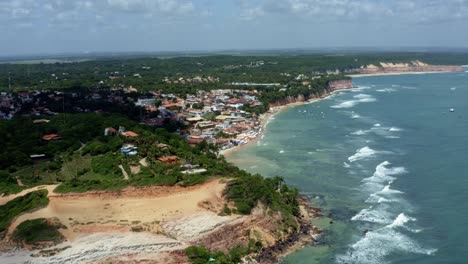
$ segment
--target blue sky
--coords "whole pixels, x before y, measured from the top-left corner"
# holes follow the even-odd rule
[[[92,0],[0,0],[0,55],[101,51],[180,51],[203,50],[345,47],[402,47],[427,46],[442,47],[468,47],[468,0]]]

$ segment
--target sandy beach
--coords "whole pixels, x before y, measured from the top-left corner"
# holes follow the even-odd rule
[[[354,78],[366,77],[379,76],[405,75],[415,75],[430,74],[434,74],[449,73],[452,71],[439,71],[435,72],[399,72],[385,73],[381,73],[363,74],[351,74],[345,75]]]
[[[276,115],[290,108],[306,104],[311,104],[327,98],[333,95],[338,92],[342,92],[350,89],[340,89],[342,90],[337,90],[330,93],[325,96],[318,98],[314,98],[306,101],[300,102],[296,102],[283,105],[279,106],[271,107],[268,112],[265,113],[260,116],[260,120],[261,132],[256,138],[251,140],[245,144],[237,146],[224,150],[219,153],[227,158],[233,153],[245,147],[250,146],[255,143],[261,138],[265,131],[269,123],[274,117]]]

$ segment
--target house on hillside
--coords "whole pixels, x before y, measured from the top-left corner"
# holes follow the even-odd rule
[[[132,131],[127,131],[121,134],[125,137],[136,137],[140,136],[136,133]]]
[[[135,146],[131,144],[124,144],[120,150],[123,155],[128,156],[133,156],[138,154],[138,147]]]
[[[205,138],[199,137],[195,137],[191,136],[188,140],[188,143],[192,146],[194,146],[201,143],[202,142],[206,140]]]
[[[175,156],[167,156],[165,157],[161,157],[157,159],[157,161],[162,163],[166,165],[173,165],[181,162],[181,159],[179,157]]]
[[[48,141],[54,141],[62,139],[62,137],[56,134],[50,134],[48,135],[44,135],[42,138],[43,140]]]
[[[105,128],[104,133],[105,136],[112,136],[116,135],[117,131],[117,130],[111,127],[107,127],[109,128]]]

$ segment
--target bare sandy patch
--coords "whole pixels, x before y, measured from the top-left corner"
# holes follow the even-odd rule
[[[24,196],[25,195],[31,192],[39,190],[47,189],[50,195],[53,191],[58,185],[42,185],[44,186],[39,186],[21,191],[20,193],[9,195],[4,196],[0,196],[0,205],[3,205],[12,200],[18,197]]]

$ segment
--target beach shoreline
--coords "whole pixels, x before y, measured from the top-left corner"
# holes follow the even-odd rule
[[[428,71],[426,72],[392,72],[380,73],[360,74],[347,74],[346,76],[353,78],[369,77],[380,76],[387,76],[406,75],[413,75],[432,74],[438,74],[447,73],[451,73],[454,71]]]
[[[357,87],[353,87],[351,88],[343,89],[339,89],[331,92],[321,97],[317,98],[313,98],[305,101],[297,102],[290,103],[279,106],[272,107],[265,113],[260,116],[260,131],[258,135],[253,139],[249,141],[245,144],[240,145],[227,149],[219,151],[219,155],[222,155],[227,159],[233,154],[242,149],[246,147],[250,146],[255,143],[262,138],[269,123],[276,115],[290,108],[291,108],[303,105],[315,103],[327,98],[335,94],[335,93],[350,90]]]

